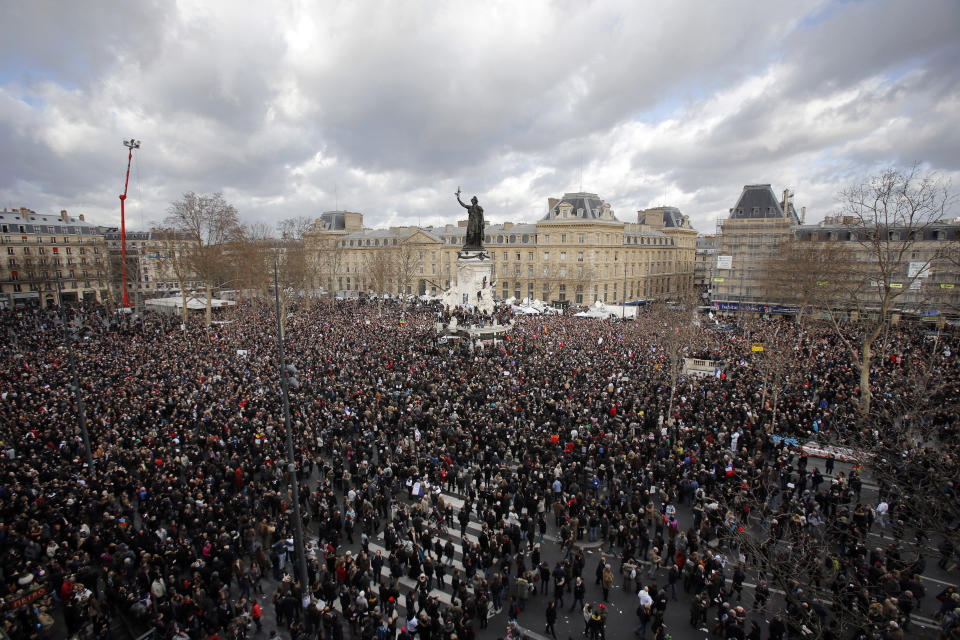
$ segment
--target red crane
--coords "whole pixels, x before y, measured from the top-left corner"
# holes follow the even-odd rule
[[[123,194],[119,196],[121,204],[121,264],[122,286],[122,304],[124,308],[129,308],[130,304],[128,292],[127,279],[126,247],[125,230],[125,202],[127,195],[131,162],[132,162],[132,150],[140,148],[140,141],[131,138],[130,140],[124,140],[123,144],[128,148],[128,163]]]

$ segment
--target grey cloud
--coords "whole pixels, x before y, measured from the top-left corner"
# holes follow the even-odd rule
[[[486,7],[472,3],[402,4],[390,9],[363,3],[250,5],[243,11],[211,1],[194,5],[140,4],[71,9],[50,2],[3,8],[0,53],[0,144],[11,151],[0,163],[0,198],[35,208],[85,206],[92,216],[113,220],[125,162],[120,140],[133,134],[145,142],[137,158],[139,208],[147,219],[161,220],[167,204],[185,191],[226,191],[247,220],[317,214],[336,205],[365,212],[367,224],[454,221],[462,212],[450,204],[457,183],[482,197],[493,219],[533,219],[541,215],[547,197],[578,188],[600,192],[625,220],[637,209],[671,197],[707,231],[735,200],[743,183],[763,181],[794,188],[799,201],[825,214],[838,187],[888,162],[928,161],[933,168],[957,170],[960,142],[953,130],[959,108],[955,3],[904,4],[881,1],[839,6],[811,3],[722,3],[628,5],[614,2],[519,3]],[[744,95],[710,127],[697,128],[718,116],[717,96],[773,69],[780,75],[763,95]],[[808,120],[803,114],[811,105],[857,88],[859,95]],[[76,137],[69,150],[49,142],[56,130]]]
[[[3,26],[0,41],[0,60],[4,61],[2,75],[17,80],[51,79],[69,86],[86,86],[117,65],[119,60],[144,61],[154,57],[173,4],[154,0],[131,2],[63,2],[56,0],[31,0],[27,2],[5,2],[0,9],[0,22]]]

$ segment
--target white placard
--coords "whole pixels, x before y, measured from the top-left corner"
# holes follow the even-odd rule
[[[732,256],[717,255],[717,269],[722,270],[730,270],[732,267]]]
[[[907,277],[911,279],[916,278],[924,278],[929,277],[930,273],[929,263],[924,262],[910,262],[908,265],[908,272]]]

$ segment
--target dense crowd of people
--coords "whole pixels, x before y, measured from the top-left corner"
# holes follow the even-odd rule
[[[279,632],[291,638],[469,639],[505,612],[507,636],[520,638],[526,625],[554,637],[559,612],[579,611],[585,637],[605,638],[611,589],[635,593],[636,637],[663,639],[665,610],[678,598],[689,604],[690,624],[725,638],[904,638],[914,615],[936,598],[945,637],[960,627],[960,598],[955,590],[925,593],[923,540],[940,548],[939,568],[955,570],[955,521],[960,340],[950,331],[930,337],[922,326],[890,327],[875,358],[871,377],[876,415],[898,416],[890,433],[858,420],[859,372],[850,351],[860,330],[769,318],[732,331],[707,317],[680,333],[675,314],[653,310],[621,323],[560,316],[517,316],[500,306],[492,319],[427,307],[375,310],[356,302],[303,304],[286,321],[284,343],[300,384],[290,400],[301,495],[289,492],[273,309],[248,303],[211,328],[156,315],[122,316],[94,306],[66,310],[79,338],[76,351],[95,465],[87,466],[58,313],[35,309],[0,312],[5,344],[0,382],[0,437],[4,451],[0,489],[0,595],[5,601],[4,630],[14,640],[50,637],[60,611],[69,636],[105,637],[118,617],[170,639],[266,637]],[[898,456],[885,465],[876,501],[863,501],[861,475],[809,457],[794,444],[869,432],[886,441]],[[455,316],[461,326],[482,322],[513,323],[508,338],[494,345],[436,340],[435,327]],[[299,581],[288,512],[297,499],[308,531],[307,585]],[[931,514],[901,490],[908,483],[938,491],[946,508]],[[679,355],[716,361],[716,374],[698,378],[676,374]],[[921,430],[940,443],[936,451],[910,443]],[[583,552],[597,546],[603,557],[592,567]],[[559,559],[546,554],[547,536],[560,545]],[[891,537],[881,548],[867,539],[871,531]],[[475,535],[465,536],[470,519],[481,524]],[[262,624],[270,606],[276,629]],[[769,612],[769,625],[750,614]]]

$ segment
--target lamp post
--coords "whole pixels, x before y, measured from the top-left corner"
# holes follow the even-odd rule
[[[73,390],[76,395],[77,415],[82,435],[89,471],[92,475],[94,468],[94,463],[86,420],[75,350],[73,346],[73,337],[68,325],[64,310],[64,305],[62,299],[62,282],[59,278],[57,282],[58,290],[59,310],[64,332],[64,344],[67,351],[72,375],[72,384]]]
[[[126,172],[124,191],[119,197],[121,202],[121,258],[122,294],[122,303],[124,308],[129,308],[130,306],[127,283],[126,247],[125,224],[125,203],[128,188],[130,168],[132,160],[132,150],[140,148],[140,140],[131,139],[129,140],[124,140],[123,144],[128,148],[128,164]]]
[[[281,332],[281,323],[278,278],[278,263],[275,255],[274,272],[278,350],[279,360],[279,370],[281,381],[284,426],[286,434],[287,448],[287,468],[292,495],[293,511],[294,539],[297,556],[297,562],[298,576],[304,593],[308,593],[307,571],[303,538],[303,530],[300,510],[299,493],[289,403],[289,386],[284,352],[283,339]]]

